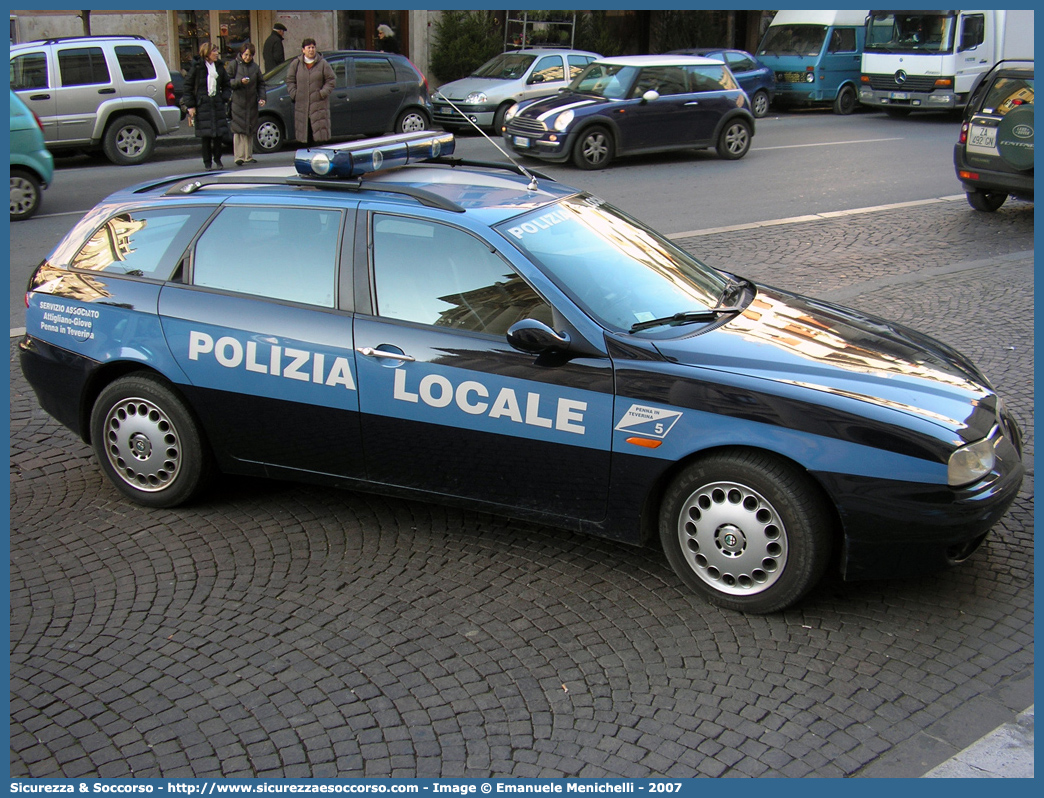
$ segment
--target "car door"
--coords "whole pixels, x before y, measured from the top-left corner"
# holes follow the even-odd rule
[[[527,75],[520,100],[525,100],[550,95],[566,85],[566,70],[563,56],[555,54],[539,58]]]
[[[57,77],[50,61],[48,48],[41,48],[37,50],[25,51],[12,56],[10,62],[10,86],[18,95],[26,105],[40,120],[46,143],[52,143],[58,141],[57,98]]]
[[[348,93],[352,111],[351,122],[351,134],[378,134],[392,131],[405,96],[402,86],[398,84],[394,66],[388,58],[378,53],[371,56],[353,56],[350,60],[352,64],[351,87]]]
[[[689,77],[684,66],[654,66],[641,69],[629,93],[625,112],[614,116],[621,133],[622,151],[675,147],[692,138],[692,130],[703,112],[701,98],[691,91]],[[660,95],[651,101],[642,98],[650,89]]]
[[[99,105],[106,101],[118,99],[117,92],[104,49],[98,46],[86,46],[82,45],[59,47],[55,49],[59,81],[59,86],[55,91],[58,119],[57,140],[62,143],[90,141],[93,134]]]
[[[330,56],[328,60],[335,76],[335,88],[330,98],[331,132],[333,138],[343,138],[353,133],[351,116],[354,110],[349,99],[351,62],[348,56]]]
[[[360,435],[350,304],[351,291],[340,291],[338,266],[341,250],[350,250],[353,210],[314,203],[308,207],[288,207],[265,204],[226,205],[199,236],[183,265],[181,280],[168,283],[160,294],[159,311],[168,347],[187,378],[194,405],[215,440],[215,450],[238,461],[263,467],[270,473],[309,472],[344,477],[361,477],[364,471]]]
[[[613,402],[612,366],[607,358],[541,358],[512,349],[504,335],[509,326],[522,318],[536,318],[553,325],[552,310],[491,243],[448,223],[391,213],[374,213],[368,222],[372,256],[366,288],[373,313],[357,313],[355,324],[360,405],[370,481],[584,520],[600,520],[606,514]]]

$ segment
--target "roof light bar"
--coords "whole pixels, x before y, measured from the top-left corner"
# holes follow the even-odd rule
[[[315,146],[298,150],[295,156],[295,166],[298,174],[308,177],[333,178],[346,178],[359,177],[369,172],[399,167],[441,156],[452,155],[455,143],[453,133],[434,131],[419,132],[385,136],[329,146]]]

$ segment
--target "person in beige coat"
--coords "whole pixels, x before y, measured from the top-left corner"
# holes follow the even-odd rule
[[[316,41],[310,37],[302,41],[302,54],[291,63],[286,76],[287,90],[294,105],[294,131],[296,140],[309,144],[327,141],[332,138],[330,104],[329,98],[335,87],[335,76],[331,66],[316,49]]]

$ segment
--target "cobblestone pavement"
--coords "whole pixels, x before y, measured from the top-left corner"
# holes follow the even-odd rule
[[[1012,201],[994,215],[975,214],[962,200],[909,208],[682,238],[679,242],[709,262],[752,278],[873,311],[928,332],[972,355],[1006,398],[1027,434],[1029,475],[1019,498],[981,551],[959,568],[918,580],[863,583],[825,582],[798,609],[762,618],[712,608],[684,589],[657,548],[639,549],[478,513],[327,489],[226,478],[207,502],[174,511],[153,511],[127,504],[103,479],[87,447],[39,411],[12,359],[11,771],[13,776],[136,777],[846,776],[921,775],[1033,702],[1033,206]]]

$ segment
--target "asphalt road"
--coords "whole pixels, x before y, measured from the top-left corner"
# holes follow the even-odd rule
[[[959,568],[911,581],[855,583],[828,580],[794,610],[770,616],[745,616],[709,607],[681,586],[658,548],[637,549],[473,512],[286,483],[222,479],[206,502],[174,511],[153,511],[127,504],[104,480],[88,448],[39,411],[13,363],[11,394],[11,775],[17,777],[450,777],[920,776],[1032,704],[1034,656],[1033,493],[1033,205],[1012,201],[995,215],[976,214],[960,199],[679,236],[676,241],[708,262],[759,280],[888,316],[941,338],[971,356],[993,381],[1026,432],[1028,476],[1017,500],[981,550]],[[698,230],[691,220],[674,233]],[[778,217],[796,216],[792,203]]]

